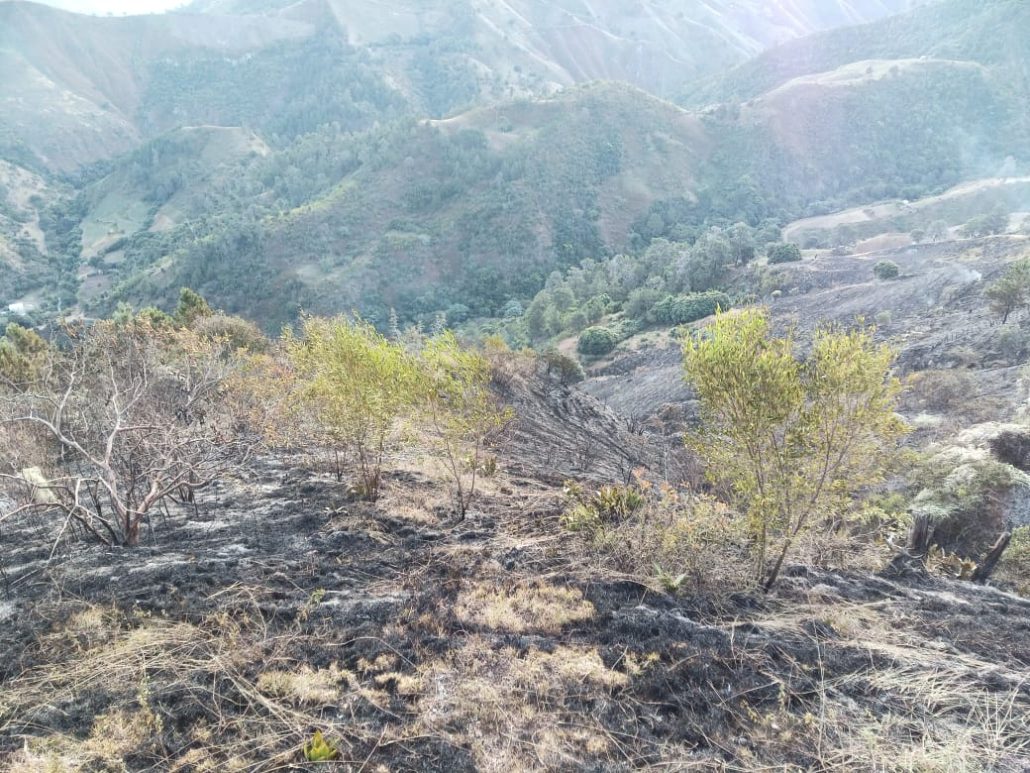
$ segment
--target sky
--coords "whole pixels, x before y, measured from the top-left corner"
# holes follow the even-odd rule
[[[115,15],[132,14],[157,13],[186,4],[187,0],[39,0],[45,4],[75,12],[102,15],[110,13]]]

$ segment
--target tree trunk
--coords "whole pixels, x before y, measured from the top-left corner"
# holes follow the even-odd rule
[[[985,583],[993,573],[1004,552],[1008,546],[1012,536],[1011,532],[1005,532],[998,539],[992,548],[978,565],[972,576],[973,581],[979,583]]]
[[[913,522],[909,534],[907,546],[908,552],[914,557],[922,558],[928,554],[934,530],[930,527],[929,517],[925,515],[918,515]]]

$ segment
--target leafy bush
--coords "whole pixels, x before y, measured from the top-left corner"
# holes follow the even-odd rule
[[[355,456],[360,471],[360,484],[356,488],[364,498],[376,499],[379,491],[383,458],[392,439],[399,419],[417,404],[419,395],[419,372],[413,357],[399,344],[388,341],[366,322],[339,317],[332,319],[307,318],[303,321],[301,338],[285,336],[284,345],[288,359],[298,378],[298,409],[309,414],[321,428],[328,443],[342,446]]]
[[[586,492],[578,483],[569,480],[565,485],[565,493],[571,504],[563,515],[562,520],[565,527],[573,531],[591,530],[606,524],[614,524],[622,522],[646,504],[646,500],[640,489],[630,486],[620,486],[610,485],[604,486],[592,494]]]
[[[732,305],[728,296],[724,292],[711,290],[706,292],[675,296],[668,296],[656,305],[653,312],[657,320],[673,324],[683,324],[695,321],[715,314],[717,310],[728,310]]]
[[[1030,596],[1030,526],[1023,526],[1013,530],[1011,541],[998,566],[997,574],[998,578],[1012,583],[1021,595]]]
[[[889,347],[874,343],[871,330],[839,331],[825,328],[816,332],[808,358],[800,361],[791,338],[772,338],[768,316],[763,310],[751,309],[732,315],[719,314],[710,329],[684,343],[684,373],[699,396],[704,423],[687,441],[705,459],[710,477],[730,486],[741,506],[747,508],[755,549],[755,578],[767,590],[775,584],[783,562],[798,538],[828,517],[841,518],[852,504],[855,490],[882,481],[891,454],[906,429],[895,413],[900,384],[890,374],[894,354]],[[776,556],[767,567],[767,552]]]
[[[567,483],[565,489],[570,502],[561,520],[566,529],[583,535],[587,546],[603,563],[610,564],[614,570],[652,581],[668,592],[682,591],[688,583],[692,590],[730,590],[744,586],[748,536],[744,519],[710,496],[677,491],[666,483],[657,487],[639,478],[633,486],[606,486],[591,496],[575,483]]]
[[[577,344],[577,349],[580,353],[590,355],[603,355],[612,351],[620,340],[610,328],[595,326],[586,329],[580,334]]]
[[[790,262],[797,262],[802,260],[802,256],[800,250],[796,244],[788,243],[778,243],[770,246],[768,252],[768,262],[771,264],[778,264]]]
[[[489,360],[482,353],[462,347],[452,333],[448,331],[428,341],[420,354],[419,396],[429,432],[442,454],[446,471],[454,483],[456,502],[460,518],[464,517],[476,493],[477,475],[483,471],[482,459],[488,439],[510,419],[512,413],[500,405],[490,389],[491,371]]]
[[[880,279],[886,280],[891,279],[896,279],[901,271],[898,266],[894,261],[879,261],[876,266],[871,267],[873,275]]]
[[[939,412],[951,412],[962,408],[976,392],[975,383],[972,376],[965,370],[953,369],[925,370],[912,375],[909,381],[913,396],[917,398],[926,409]]]
[[[990,309],[1001,316],[1003,326],[1012,312],[1026,305],[1030,294],[1030,260],[1023,259],[1008,267],[1002,277],[987,287],[984,293],[988,300]]]
[[[876,263],[873,269],[874,276],[881,280],[889,280],[897,278],[900,272],[898,264],[893,261],[887,260],[883,260]]]
[[[541,362],[545,365],[547,374],[558,378],[561,384],[566,385],[580,382],[586,377],[582,366],[578,360],[555,349],[548,349],[540,355]]]
[[[244,350],[254,353],[260,353],[266,351],[269,347],[269,341],[255,324],[243,318],[219,313],[197,319],[192,326],[193,330],[203,337],[223,341],[233,350]]]

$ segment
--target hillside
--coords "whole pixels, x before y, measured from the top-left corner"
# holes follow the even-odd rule
[[[261,130],[267,142],[275,135],[292,137],[331,121],[356,130],[404,114],[439,117],[471,105],[519,96],[544,96],[563,86],[600,79],[625,81],[659,94],[672,94],[687,81],[742,61],[773,43],[836,25],[877,18],[907,5],[900,0],[836,3],[797,2],[772,13],[765,3],[688,3],[682,7],[650,2],[474,4],[470,3],[345,3],[317,0],[294,3],[201,3],[184,13],[112,18],[80,16],[20,0],[4,0],[0,5],[0,94],[13,108],[0,117],[0,152],[62,173],[131,150],[142,141],[169,130],[190,125],[243,125]],[[44,125],[33,119],[47,114]]]
[[[766,594],[746,584],[742,545],[713,541],[707,516],[740,521],[725,505],[709,513],[697,468],[680,441],[626,421],[594,398],[551,379],[532,356],[500,353],[489,385],[517,414],[489,446],[495,462],[467,516],[455,522],[449,481],[429,447],[406,447],[390,454],[379,498],[367,502],[333,471],[332,457],[308,437],[301,448],[265,447],[184,502],[170,501],[149,519],[142,545],[105,549],[78,524],[57,533],[49,513],[14,519],[5,528],[0,644],[9,657],[0,662],[0,764],[10,771],[127,769],[271,771],[312,767],[312,735],[323,735],[336,767],[431,771],[694,769],[934,770],[1021,771],[1030,747],[1030,690],[1026,682],[1030,601],[1004,588],[949,576],[949,567],[893,559],[889,545],[859,536],[818,541],[788,564],[776,588]],[[637,487],[648,500],[647,521],[629,521],[617,541],[592,540],[568,527],[571,491],[616,483],[608,491]],[[927,263],[912,261],[895,298],[927,285]],[[853,302],[869,295],[863,270],[837,274]],[[816,292],[791,295],[801,312],[824,313],[828,296]],[[680,543],[692,562],[641,567],[637,552],[673,559]],[[814,263],[793,269],[825,277],[833,267]],[[913,402],[904,411],[915,420],[921,407]],[[956,316],[969,301],[954,296]]]
[[[181,176],[185,190],[160,214],[141,202],[165,202],[168,184],[139,173],[139,154],[116,166],[119,171],[90,186],[86,244],[97,238],[93,223],[110,220],[103,207],[120,202],[124,223],[109,233],[129,238],[94,284],[111,291],[81,295],[101,310],[120,300],[169,303],[180,285],[196,286],[225,308],[250,314],[274,329],[298,307],[324,311],[354,308],[382,322],[394,307],[404,319],[429,318],[452,307],[477,316],[498,316],[508,301],[532,297],[552,271],[719,222],[785,221],[893,197],[913,200],[1008,167],[1017,171],[1028,164],[1017,140],[1019,111],[983,66],[966,62],[920,59],[903,61],[870,60],[790,81],[738,108],[691,114],[630,87],[600,84],[574,88],[548,99],[516,100],[430,122],[402,122],[357,135],[329,127],[258,155],[226,153],[211,165],[189,144],[172,144],[161,162],[167,176]],[[169,214],[187,199],[205,204],[187,224]]]
[[[104,18],[76,15],[33,3],[7,0],[0,4],[0,97],[9,107],[0,118],[0,139],[11,151],[20,151],[47,169],[65,171],[128,151],[138,145],[146,125],[139,117],[153,79],[149,70],[167,62],[184,61],[203,56],[237,57],[275,44],[311,35],[312,25],[284,20],[249,17],[242,19],[201,18],[175,15]]]
[[[747,62],[709,80],[692,85],[683,93],[686,104],[705,104],[722,101],[741,102],[749,100],[794,78],[834,70],[854,62],[866,60],[904,60],[924,57],[970,61],[1000,69],[1012,91],[1025,95],[1030,87],[1030,78],[1024,66],[1029,54],[1027,32],[1030,28],[1030,8],[1018,0],[941,0],[871,23],[820,32],[766,51]]]

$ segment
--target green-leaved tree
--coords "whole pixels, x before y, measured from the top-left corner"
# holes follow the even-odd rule
[[[685,375],[701,399],[703,427],[687,441],[705,460],[710,478],[729,487],[748,519],[755,552],[755,578],[767,591],[775,584],[785,559],[801,534],[846,513],[856,492],[881,480],[905,427],[895,414],[900,384],[891,374],[894,352],[887,346],[874,343],[870,329],[843,331],[824,329],[816,334],[807,360],[798,358],[792,336],[773,337],[765,310],[750,309],[737,313],[721,313],[707,330],[684,342]]]
[[[303,321],[302,337],[285,336],[284,345],[288,358],[298,377],[300,404],[312,415],[330,442],[351,453],[358,464],[361,496],[373,500],[378,497],[384,456],[402,418],[410,414],[418,399],[419,373],[416,361],[402,346],[385,338],[366,322],[338,317],[332,319],[308,318]]]
[[[489,360],[478,351],[461,346],[452,332],[446,331],[427,341],[421,353],[421,389],[427,429],[441,453],[446,471],[454,484],[456,503],[460,518],[464,518],[474,498],[487,441],[513,417],[511,411],[501,405],[490,388],[491,369]]]
[[[1017,309],[1027,304],[1030,297],[1030,260],[1022,260],[1009,267],[1000,279],[987,287],[985,293],[992,311],[1002,316],[1002,324],[1007,323],[1008,316]]]

